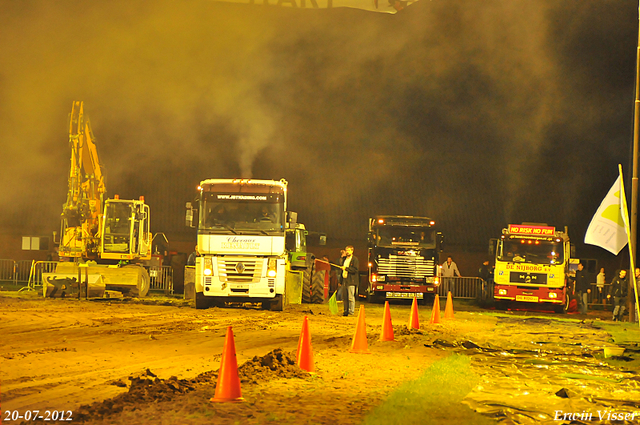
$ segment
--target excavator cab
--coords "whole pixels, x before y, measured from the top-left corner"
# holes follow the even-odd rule
[[[149,207],[142,201],[111,199],[105,202],[102,237],[101,258],[125,260],[150,258],[151,252],[151,235],[149,229]]]

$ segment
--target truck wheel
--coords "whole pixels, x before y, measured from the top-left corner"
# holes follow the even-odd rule
[[[326,270],[322,270],[317,272],[313,275],[312,284],[312,288],[311,303],[324,303],[324,286]]]
[[[209,301],[207,297],[201,292],[195,292],[194,304],[196,309],[207,309],[209,306]]]
[[[385,293],[379,294],[381,293],[372,292],[367,295],[367,301],[370,303],[384,303],[386,296],[385,298]]]
[[[554,312],[560,314],[564,314],[567,312],[569,305],[569,297],[565,297],[565,302],[561,305],[554,305]]]
[[[139,290],[139,296],[142,297],[146,297],[149,291],[150,287],[150,277],[148,272],[146,269],[142,268],[140,282],[138,292]]]
[[[137,293],[136,296],[141,298],[146,296],[148,294],[150,287],[150,277],[148,271],[143,267],[139,265],[135,264],[128,264],[124,266],[123,265],[122,269],[131,270],[138,274],[136,278],[135,276],[135,281],[130,283],[136,283],[136,288],[129,292],[133,295]]]
[[[304,271],[303,277],[302,294],[302,303],[312,303],[311,288],[311,280],[314,266],[314,262],[308,262],[307,268]]]
[[[423,306],[427,306],[434,303],[435,298],[434,294],[426,293],[422,293],[423,297],[422,299],[418,299],[418,304]]]
[[[283,311],[284,309],[283,295],[278,293],[272,301],[270,301],[270,310],[273,311]]]
[[[494,305],[496,310],[502,310],[507,311],[508,307],[508,302],[504,300],[495,300]]]

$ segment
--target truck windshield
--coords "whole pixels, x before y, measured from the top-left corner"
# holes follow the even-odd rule
[[[382,247],[417,247],[421,248],[432,249],[436,247],[435,230],[431,228],[409,227],[397,227],[387,226],[378,228],[376,238],[376,245]]]
[[[229,200],[221,199],[217,194],[207,193],[202,201],[200,212],[199,229],[210,230],[221,233],[246,234],[281,235],[284,231],[283,221],[284,215],[284,208],[281,196],[271,194],[267,195],[262,194],[258,196],[244,195],[244,200]]]
[[[550,264],[554,265],[564,263],[563,248],[562,243],[544,241],[521,239],[516,240],[507,240],[503,241],[502,246],[499,252],[498,260],[503,261],[527,263],[540,264]]]

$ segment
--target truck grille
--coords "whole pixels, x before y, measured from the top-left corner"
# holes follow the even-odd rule
[[[253,259],[249,260],[241,258],[218,258],[218,273],[220,281],[224,282],[255,283],[259,282],[262,274],[263,261]]]
[[[435,264],[433,259],[425,260],[425,258],[421,256],[407,256],[389,255],[389,258],[380,258],[378,261],[378,273],[393,277],[406,278],[423,278],[429,276],[434,276],[434,269]]]
[[[512,271],[510,274],[510,282],[515,283],[522,283],[543,285],[547,285],[547,274],[541,273],[536,273],[516,272]]]

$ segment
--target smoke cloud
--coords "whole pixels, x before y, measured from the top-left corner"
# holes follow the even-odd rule
[[[0,6],[0,136],[3,154],[0,160],[0,222],[5,232],[46,233],[57,228],[65,193],[69,161],[67,116],[73,100],[83,100],[94,131],[110,194],[133,199],[143,194],[152,209],[152,230],[178,234],[183,231],[184,202],[192,199],[196,185],[202,179],[245,177],[289,180],[290,204],[309,229],[327,232],[330,238],[364,239],[367,217],[376,214],[428,215],[440,222],[450,243],[479,247],[509,222],[533,221],[571,227],[577,239],[614,179],[619,161],[626,165],[631,131],[637,12],[630,3],[617,1],[566,3],[518,0],[421,0],[393,16],[350,9],[315,10],[199,1],[48,2],[42,1],[3,2]]]

